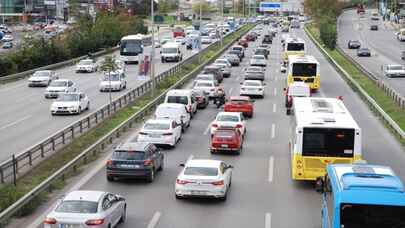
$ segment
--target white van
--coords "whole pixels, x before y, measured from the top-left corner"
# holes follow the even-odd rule
[[[182,126],[183,133],[186,127],[187,129],[190,125],[191,119],[190,113],[187,112],[186,107],[186,106],[182,104],[167,103],[163,103],[159,105],[155,111],[154,117],[157,119],[161,119],[163,118],[168,119],[172,119],[176,121],[176,123]]]
[[[197,104],[196,99],[192,91],[193,90],[183,89],[175,89],[167,92],[164,103],[176,103],[185,105],[188,112],[189,112],[192,118],[197,111]]]
[[[165,44],[161,47],[161,52],[160,50],[161,56],[161,61],[162,63],[172,61],[177,62],[182,61],[183,57],[183,55],[180,49],[180,45],[179,44],[170,42]]]

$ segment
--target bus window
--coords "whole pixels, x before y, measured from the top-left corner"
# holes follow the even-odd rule
[[[321,128],[304,128],[303,139],[303,147],[302,156],[321,156],[344,157],[353,157],[354,145],[354,140],[355,134],[354,129],[343,129]]]
[[[313,63],[294,63],[293,66],[292,72],[292,76],[316,76],[317,74],[317,64]]]
[[[288,43],[287,47],[287,51],[304,51],[304,43]]]

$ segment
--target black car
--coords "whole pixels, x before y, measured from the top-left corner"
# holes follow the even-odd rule
[[[221,83],[223,80],[223,75],[221,67],[213,65],[209,65],[209,66],[204,67],[203,72],[202,70],[201,74],[213,74],[218,82]]]
[[[209,94],[202,90],[198,90],[194,89],[193,92],[196,98],[197,104],[197,108],[202,109],[206,108],[208,106],[209,102]]]
[[[370,31],[371,30],[375,31],[378,30],[378,25],[371,25],[370,27]]]
[[[265,44],[272,44],[272,36],[269,35],[265,35],[263,38],[262,43]]]
[[[159,149],[154,145],[150,143],[142,142],[129,142],[131,143],[126,143],[119,146],[115,149],[111,157],[107,162],[106,169],[106,176],[108,181],[113,181],[117,178],[143,178],[152,183],[155,178],[156,172],[162,170],[164,165],[164,156],[160,149]]]
[[[357,40],[350,40],[348,43],[348,49],[357,49],[361,47],[361,43]]]
[[[362,57],[370,57],[371,55],[371,53],[369,49],[367,48],[359,48],[357,51],[357,56]]]

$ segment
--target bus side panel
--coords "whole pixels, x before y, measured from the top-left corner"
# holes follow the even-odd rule
[[[331,228],[329,224],[329,217],[327,203],[326,205],[325,195],[323,194],[322,206],[321,211],[321,218],[322,228]]]

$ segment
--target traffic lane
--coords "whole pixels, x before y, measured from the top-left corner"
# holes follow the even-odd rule
[[[4,148],[4,152],[0,153],[0,160],[5,160],[11,157],[12,154],[19,153],[72,123],[82,118],[87,114],[95,110],[109,102],[109,94],[99,92],[98,87],[102,75],[100,73],[80,74],[76,74],[74,66],[62,70],[65,72],[61,78],[71,78],[78,86],[79,90],[85,92],[89,97],[91,107],[90,112],[85,112],[81,115],[63,116],[51,116],[49,108],[53,100],[43,98],[44,88],[26,88],[26,82],[23,82],[24,86],[13,85],[13,89],[4,91],[4,98],[1,102],[2,107],[8,107],[0,112],[0,119],[5,120],[5,124],[0,125],[0,131],[7,131],[7,133],[0,138],[0,145]],[[125,93],[131,88],[135,88],[145,82],[137,79],[138,65],[128,65],[128,85],[126,90],[112,93],[113,99]],[[158,60],[154,61],[159,65],[155,69],[157,74],[169,69],[178,63],[160,63],[160,55],[157,53]],[[191,51],[185,51],[185,57],[192,55]],[[203,48],[207,47],[204,44]]]
[[[371,112],[369,108],[362,100],[346,83],[342,78],[327,61],[305,34],[301,30],[300,36],[304,38],[309,46],[309,53],[315,56],[321,64],[321,93],[328,97],[334,97],[343,96],[344,102],[346,106],[362,130],[362,150],[363,158],[372,164],[378,164],[391,166],[404,182],[405,178],[405,172],[403,169],[403,165],[405,162],[405,158],[404,149],[392,134],[384,126],[375,115]]]

